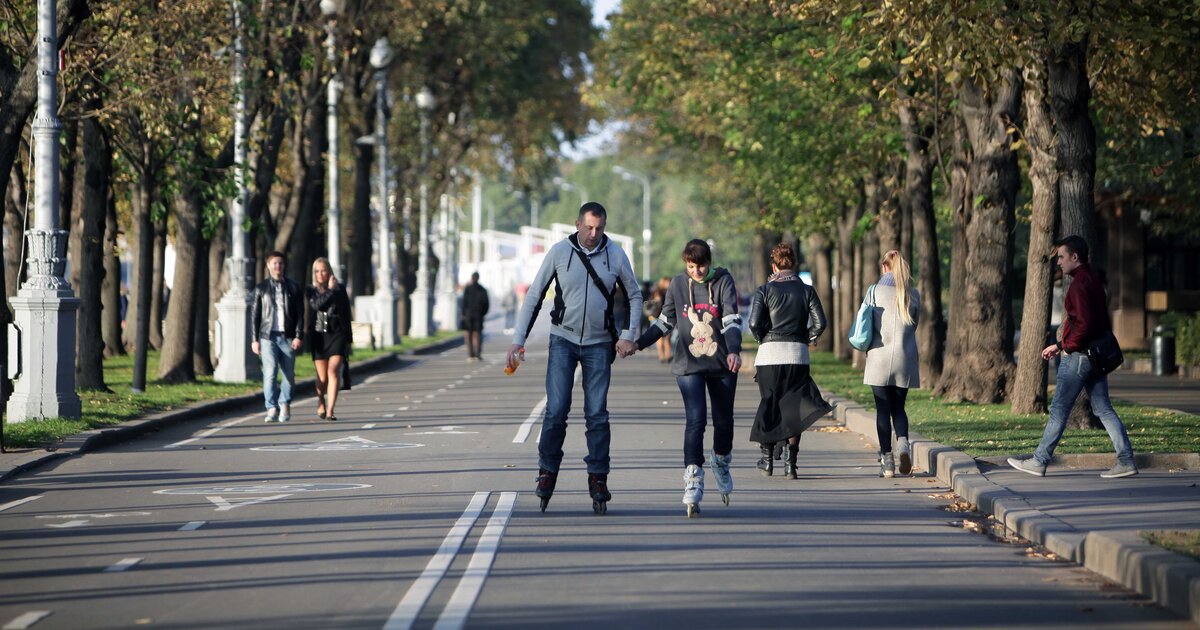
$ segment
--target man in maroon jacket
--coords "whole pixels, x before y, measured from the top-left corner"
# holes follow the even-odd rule
[[[1041,356],[1048,361],[1061,353],[1054,397],[1050,407],[1050,417],[1040,444],[1032,457],[1024,459],[1008,458],[1008,463],[1015,469],[1037,476],[1043,476],[1064,431],[1067,418],[1081,390],[1086,389],[1094,412],[1101,420],[1113,443],[1117,456],[1116,466],[1100,475],[1105,478],[1127,477],[1138,474],[1132,450],[1125,428],[1109,401],[1107,375],[1099,373],[1092,365],[1086,354],[1088,344],[1111,330],[1111,326],[1104,287],[1088,264],[1089,248],[1083,237],[1071,235],[1056,241],[1056,258],[1065,276],[1071,277],[1064,301],[1065,316],[1061,328],[1061,340],[1045,348]]]

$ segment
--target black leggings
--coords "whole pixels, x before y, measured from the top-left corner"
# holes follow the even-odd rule
[[[908,437],[908,417],[905,411],[905,405],[908,389],[896,386],[871,386],[876,405],[876,430],[881,452],[889,454],[892,450],[892,430],[893,426],[897,438]]]

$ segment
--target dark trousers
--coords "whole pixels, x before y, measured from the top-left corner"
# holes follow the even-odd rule
[[[892,450],[892,433],[893,427],[897,438],[908,436],[908,417],[905,410],[905,405],[908,389],[895,386],[871,386],[876,406],[876,421],[877,435],[881,452],[889,454]]]
[[[704,461],[704,435],[708,417],[707,400],[711,399],[714,434],[713,439],[713,450],[720,455],[731,454],[734,420],[733,414],[737,375],[732,372],[682,375],[676,377],[685,407],[684,456],[684,465],[702,465]]]

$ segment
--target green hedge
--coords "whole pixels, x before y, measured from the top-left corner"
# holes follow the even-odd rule
[[[1165,314],[1162,320],[1163,325],[1172,326],[1175,330],[1176,364],[1181,365],[1200,365],[1200,312],[1192,313],[1169,312]]]

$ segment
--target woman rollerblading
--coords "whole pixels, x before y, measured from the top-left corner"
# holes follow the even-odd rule
[[[683,497],[683,502],[686,507],[687,518],[694,518],[700,514],[700,503],[703,497],[704,483],[704,471],[699,465],[689,465],[685,470],[683,477],[685,485]]]
[[[710,466],[724,505],[728,506],[730,501],[730,495],[733,489],[733,482],[730,470],[730,466],[732,457],[731,454],[720,455],[714,450],[710,452]]]

